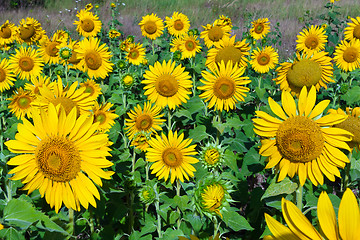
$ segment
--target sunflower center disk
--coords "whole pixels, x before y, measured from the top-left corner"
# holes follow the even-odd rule
[[[171,167],[176,167],[181,165],[182,159],[182,155],[178,149],[174,148],[167,148],[162,154],[162,158],[165,164]]]
[[[164,74],[160,76],[159,75],[158,79],[155,84],[155,88],[159,94],[165,97],[170,97],[174,95],[178,92],[178,82],[172,75],[168,74]]]
[[[136,121],[135,125],[136,123],[136,128],[140,130],[147,130],[151,128],[152,124],[152,118],[148,115],[139,115],[141,116],[137,117]]]
[[[355,26],[355,27],[353,31],[353,37],[357,39],[360,39],[360,25],[359,25]]]
[[[78,111],[78,108],[75,102],[68,98],[62,97],[58,97],[51,101],[54,105],[54,106],[58,106],[56,105],[61,104],[63,106],[66,113],[68,115],[73,108],[76,107]]]
[[[218,26],[216,26],[212,27],[212,28],[208,30],[208,36],[211,41],[216,42],[220,40],[223,36],[224,34],[222,28]]]
[[[134,49],[135,50],[131,50],[129,56],[131,57],[129,58],[136,59],[139,57],[139,53],[138,50]]]
[[[180,20],[176,20],[174,23],[174,29],[178,31],[181,31],[184,27],[184,25],[182,21]]]
[[[230,60],[234,63],[239,63],[241,59],[242,55],[241,51],[233,46],[229,46],[219,50],[215,58],[215,62],[218,63],[219,63],[223,60],[225,64]]]
[[[95,26],[94,22],[90,19],[85,19],[81,21],[81,28],[86,32],[91,32],[93,31]]]
[[[276,144],[281,155],[285,158],[292,162],[303,162],[303,163],[311,161],[317,158],[322,152],[324,145],[324,139],[320,127],[314,122],[306,117],[302,116],[297,116],[289,118],[281,124],[277,132],[276,137]]]
[[[261,65],[263,66],[268,64],[270,62],[270,58],[268,54],[262,53],[257,57],[257,62]]]
[[[149,34],[154,34],[157,30],[157,24],[156,26],[155,22],[151,21],[147,21],[144,26],[144,30]]]
[[[126,86],[130,86],[133,82],[133,78],[130,76],[126,76],[123,80],[123,81]]]
[[[6,77],[6,75],[5,71],[1,68],[0,69],[0,83],[5,81]]]
[[[194,50],[196,46],[194,42],[190,40],[189,40],[185,42],[185,46],[188,51],[193,51]]]
[[[27,72],[32,70],[34,67],[34,63],[32,58],[25,56],[23,57],[19,60],[19,67],[20,67],[22,71],[27,71]]]
[[[90,93],[90,95],[93,95],[94,93],[94,88],[90,86],[86,86],[84,93]]]
[[[344,121],[339,124],[338,124],[334,126],[348,131],[354,135],[351,142],[353,142],[359,144],[360,142],[360,117],[348,116],[348,118]]]
[[[256,24],[254,28],[255,33],[259,34],[263,32],[264,28],[264,25],[261,23],[257,24]]]
[[[100,122],[100,124],[103,124],[105,122],[106,118],[105,114],[103,113],[101,113],[97,115],[95,119],[95,122]]]
[[[56,57],[59,50],[55,47],[59,44],[56,42],[49,42],[46,47],[45,50],[48,55],[52,57]]]
[[[214,85],[214,94],[217,98],[222,99],[228,99],[232,97],[234,95],[235,91],[235,83],[231,80],[223,77],[219,77],[221,78],[218,78]]]
[[[205,154],[205,160],[208,164],[213,165],[219,161],[220,157],[220,156],[219,152],[215,149],[209,149],[211,150],[207,150]]]
[[[81,159],[78,151],[72,142],[65,138],[56,136],[54,137],[50,137],[46,139],[41,141],[37,148],[35,152],[35,157],[40,170],[46,177],[52,180],[59,182],[67,182],[75,178],[81,169]]]
[[[96,70],[99,69],[102,64],[102,59],[99,53],[95,52],[96,51],[91,51],[85,55],[85,61],[88,68],[92,70]]]
[[[30,26],[25,26],[27,27],[21,26],[19,31],[20,33],[19,35],[22,40],[28,40],[35,35],[35,31],[34,27]]]
[[[344,52],[343,54],[343,58],[346,62],[351,63],[356,61],[358,57],[358,52],[356,48],[352,47],[348,47]]]
[[[68,59],[69,63],[70,63],[75,65],[80,62],[80,59],[77,58],[77,52],[73,51],[72,50],[72,54],[69,60]]]
[[[287,78],[290,84],[291,84],[296,87],[301,88],[305,86],[309,87],[317,84],[321,79],[322,74],[322,70],[320,64],[316,62],[309,59],[303,59],[292,65],[287,74]]]
[[[17,102],[19,107],[19,108],[24,109],[30,108],[29,107],[31,102],[30,98],[26,97],[27,96],[23,96],[19,98]]]
[[[308,36],[305,41],[305,46],[310,49],[315,49],[318,45],[319,44],[318,40],[316,36]]]
[[[6,39],[11,37],[11,29],[8,27],[4,27],[0,29],[0,37]]]

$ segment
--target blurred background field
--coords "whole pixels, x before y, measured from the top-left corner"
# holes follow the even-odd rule
[[[305,0],[301,1],[295,0],[236,0],[232,1],[218,0],[200,0],[196,1],[188,0],[181,0],[177,1],[169,0],[136,0],[138,1],[126,0],[121,1],[115,0],[94,1],[88,0],[64,0],[60,1],[52,0],[2,0],[3,4],[0,4],[0,23],[10,20],[16,24],[22,19],[28,17],[33,17],[39,21],[50,37],[57,29],[66,29],[72,34],[77,34],[75,25],[73,24],[76,19],[76,13],[88,3],[99,6],[98,10],[98,15],[103,24],[105,30],[110,29],[108,24],[111,19],[111,10],[110,5],[112,2],[117,4],[119,10],[117,18],[123,25],[120,30],[124,33],[124,38],[128,35],[134,35],[137,39],[141,38],[140,28],[138,24],[141,20],[142,16],[152,13],[156,13],[159,17],[163,19],[167,16],[171,16],[174,11],[182,12],[189,17],[192,28],[196,28],[200,31],[203,30],[202,26],[212,22],[221,15],[230,17],[234,26],[233,32],[239,40],[243,33],[248,27],[250,22],[259,18],[268,18],[271,23],[271,30],[274,31],[277,24],[279,24],[278,29],[282,36],[280,40],[282,46],[279,50],[279,54],[281,58],[285,59],[293,53],[296,45],[296,36],[304,27],[305,22],[309,22],[312,24],[322,24],[318,16],[327,14],[327,9],[323,7],[328,1],[326,0]],[[340,13],[339,18],[346,22],[348,17],[356,17],[360,15],[360,0],[341,0],[335,3],[339,8]]]

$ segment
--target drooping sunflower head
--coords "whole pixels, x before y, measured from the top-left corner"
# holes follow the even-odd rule
[[[5,58],[1,60],[0,65],[0,92],[10,89],[11,86],[13,86],[15,81],[16,81],[15,76],[12,72],[12,70],[7,59]]]
[[[356,39],[354,39],[350,41],[349,42],[344,40],[339,44],[336,46],[334,56],[334,60],[337,66],[343,70],[344,71],[352,71],[358,68],[360,68],[360,40]]]
[[[209,69],[211,71],[202,71],[202,75],[203,79],[199,80],[205,85],[197,87],[201,90],[205,91],[199,95],[199,97],[205,99],[205,102],[209,102],[208,108],[211,108],[215,106],[215,110],[223,110],[228,111],[235,108],[235,104],[240,101],[244,101],[244,98],[249,90],[249,88],[242,86],[251,82],[251,80],[247,77],[242,77],[245,70],[245,68],[234,65],[229,60],[226,65],[223,60],[219,65],[215,65],[215,66]]]
[[[135,133],[133,138],[131,142],[131,146],[133,146],[136,148],[141,150],[142,151],[146,152],[148,147],[149,147],[149,141],[151,140],[151,136],[152,134],[153,133],[144,131],[140,131]]]
[[[45,31],[42,28],[40,23],[36,20],[32,18],[28,17],[26,19],[22,19],[18,27],[17,40],[21,43],[25,42],[26,43],[30,45],[30,44],[35,43],[39,40],[45,35]]]
[[[17,32],[18,28],[12,23],[8,21],[10,20],[6,20],[6,22],[0,26],[0,46],[7,45],[8,45],[14,42],[16,39]]]
[[[77,16],[79,20],[75,20],[74,25],[77,25],[77,29],[76,29],[81,36],[88,37],[96,37],[97,35],[101,30],[101,28],[102,24],[97,15],[95,15],[91,12],[88,11],[84,9],[82,9],[78,12],[76,16]]]
[[[32,92],[25,90],[22,88],[18,88],[18,89],[14,91],[13,96],[7,99],[10,100],[8,107],[9,108],[11,113],[12,113],[19,119],[24,119],[25,117],[30,118],[32,117],[32,103],[35,99],[35,97],[32,93]]]
[[[321,51],[325,49],[325,45],[327,42],[327,35],[325,34],[325,30],[323,27],[311,25],[312,26],[308,29],[303,29],[303,30],[297,37],[297,41],[296,39],[297,44],[296,48],[298,51],[302,51],[307,54],[311,55],[315,52],[317,52]]]
[[[61,30],[57,30],[53,35],[52,39],[53,41],[66,42],[70,39],[70,35],[68,31],[63,30],[59,29]]]
[[[350,40],[350,41],[354,39],[360,40],[360,17],[355,17],[357,18],[351,18],[351,22],[348,23],[347,25],[348,25],[345,29],[344,33],[345,37],[346,40]]]
[[[301,90],[305,85],[309,89],[311,86],[315,86],[317,91],[322,87],[327,88],[327,84],[331,82],[335,82],[333,79],[333,67],[331,62],[331,58],[327,56],[327,52],[321,51],[322,52],[317,52],[312,55],[305,54],[301,56],[298,52],[296,59],[292,63],[288,62],[281,63],[281,64],[276,70],[278,76],[274,80],[278,85],[279,83],[281,91],[290,91],[294,94],[299,95]]]
[[[274,69],[275,67],[278,63],[278,54],[272,46],[268,46],[261,49],[258,48],[253,51],[251,57],[250,63],[253,69],[257,72],[261,73],[265,73],[269,72],[270,69]]]
[[[135,82],[135,77],[130,73],[128,73],[123,76],[122,76],[121,80],[121,84],[125,89],[129,89],[133,86]]]
[[[132,140],[137,132],[145,131],[147,133],[155,133],[162,130],[161,125],[165,120],[160,118],[164,115],[161,112],[161,108],[155,105],[151,106],[153,105],[149,102],[145,102],[143,109],[139,104],[132,110],[128,113],[128,119],[125,119],[125,125],[126,125],[125,129],[126,133],[130,140]]]
[[[249,50],[250,52],[250,47],[248,43],[247,44],[245,39],[241,41],[235,41],[236,35],[235,35],[230,38],[226,36],[217,43],[215,45],[216,47],[209,50],[207,56],[205,65],[209,67],[214,67],[214,65],[218,64],[222,61],[226,63],[231,60],[234,65],[246,67],[248,62],[247,56],[250,55]]]
[[[219,20],[223,22],[223,25],[227,25],[230,26],[231,29],[233,27],[232,22],[230,18],[224,15],[220,15],[219,18]]]
[[[201,52],[201,46],[198,40],[197,41],[197,36],[191,36],[185,35],[181,40],[181,44],[179,45],[179,49],[181,52],[181,59],[190,58],[195,57],[196,53]]]
[[[224,25],[222,20],[215,20],[213,24],[208,24],[205,26],[201,26],[205,29],[200,34],[200,38],[203,38],[206,46],[209,48],[213,46],[214,44],[218,42],[226,36],[230,37],[231,27],[228,25]]]
[[[201,162],[204,167],[210,170],[221,168],[222,165],[224,161],[224,148],[222,148],[221,144],[217,144],[208,142],[204,147],[202,147],[200,152],[199,153]]]
[[[270,23],[268,19],[269,18],[261,18],[252,22],[252,27],[250,30],[250,34],[254,39],[258,40],[264,38],[270,31]]]
[[[101,105],[99,105],[96,101],[94,106],[92,110],[94,119],[94,123],[99,121],[98,130],[98,131],[102,132],[106,132],[110,130],[113,125],[115,124],[115,119],[119,116],[113,112],[115,112],[115,110],[110,110],[113,105],[113,104],[108,102]]]
[[[44,64],[41,56],[38,50],[34,49],[30,47],[24,48],[25,47],[20,47],[20,49],[16,49],[15,52],[16,51],[15,55],[11,56],[10,56],[9,60],[10,66],[12,69],[13,73],[17,74],[18,75],[20,79],[26,79],[30,81],[33,78],[41,74],[43,70],[43,66]]]
[[[148,38],[153,40],[162,35],[163,34],[164,26],[163,22],[156,14],[152,13],[153,14],[147,15],[142,17],[142,19],[139,24],[139,25],[141,29],[142,35]]]
[[[278,182],[283,180],[287,175],[292,178],[297,172],[301,186],[308,178],[314,185],[323,184],[324,180],[323,174],[331,181],[335,181],[335,176],[340,177],[340,173],[338,168],[344,168],[349,161],[348,157],[339,149],[351,150],[346,142],[350,141],[352,134],[344,129],[331,127],[342,122],[348,117],[340,114],[331,114],[323,116],[323,112],[331,101],[325,99],[316,105],[316,90],[313,85],[308,92],[306,87],[302,87],[297,105],[289,91],[283,91],[281,97],[282,107],[269,97],[268,101],[272,112],[278,117],[273,117],[262,111],[256,111],[256,118],[253,119],[255,132],[262,137],[262,145],[259,151],[261,155],[268,157],[268,163],[265,168],[271,168],[276,167],[279,172]]]
[[[114,39],[120,37],[121,35],[122,34],[118,31],[114,29],[111,29],[108,34],[110,39]]]
[[[90,93],[89,97],[91,97],[95,99],[97,99],[100,94],[102,94],[100,84],[96,83],[95,81],[91,79],[88,79],[84,82],[80,83],[80,87],[85,87],[85,89],[84,93]]]
[[[149,70],[145,71],[144,78],[141,83],[145,84],[145,93],[150,101],[163,108],[167,106],[171,109],[173,109],[189,99],[190,90],[192,86],[189,73],[185,71],[184,72],[185,68],[180,65],[175,67],[176,63],[171,60],[167,62],[164,60],[162,64],[159,62],[155,62],[154,66],[149,66]]]
[[[192,156],[197,154],[195,149],[196,145],[190,145],[192,140],[193,139],[184,139],[184,135],[183,133],[179,135],[176,131],[174,133],[170,130],[167,137],[162,131],[161,136],[157,135],[149,141],[149,146],[146,153],[146,160],[153,163],[150,168],[152,170],[152,174],[156,173],[156,177],[160,179],[164,178],[166,182],[170,175],[171,183],[174,183],[176,178],[184,183],[184,178],[189,181],[189,176],[194,178],[194,172],[197,170],[191,165],[198,162],[198,160]]]
[[[187,16],[182,13],[176,12],[175,11],[171,17],[166,17],[165,22],[166,26],[165,26],[170,34],[177,37],[183,35],[187,34],[188,31],[190,27],[190,22]]]
[[[85,38],[79,42],[79,47],[75,51],[77,54],[77,56],[80,60],[79,64],[83,69],[88,74],[90,78],[105,78],[112,69],[113,64],[110,60],[111,56],[111,53],[105,43],[100,46],[100,40],[96,38]]]
[[[145,57],[145,54],[146,50],[143,46],[143,45],[139,43],[137,44],[130,44],[130,46],[126,49],[127,53],[128,54],[124,57],[128,60],[128,62],[134,65],[140,65]]]

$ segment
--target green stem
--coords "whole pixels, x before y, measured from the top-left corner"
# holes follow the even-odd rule
[[[156,200],[155,204],[157,216],[157,230],[159,238],[160,239],[162,238],[161,221],[161,217],[159,213],[160,211],[159,203],[160,201],[158,192],[155,189],[156,196]]]
[[[181,208],[177,207],[177,211],[179,215],[178,218],[177,223],[177,227],[178,231],[180,229],[181,221],[181,214],[180,209]],[[180,198],[180,194],[181,186],[179,178],[176,182],[176,192],[177,196],[179,196]]]
[[[68,83],[68,65],[66,61],[65,66],[65,72],[66,86]]]
[[[133,231],[134,221],[134,213],[133,209],[134,201],[135,196],[134,191],[135,190],[131,189],[130,196],[129,217],[129,234]],[[136,157],[135,146],[133,149],[132,166],[131,174],[133,180],[134,177],[135,169],[135,163]]]
[[[171,110],[172,109],[168,108],[168,124],[167,129],[168,127],[168,131],[169,133],[172,129],[172,123],[171,119],[172,121],[171,116]]]
[[[303,212],[303,215],[305,215],[310,211],[318,208],[316,207],[318,206],[313,206],[315,207],[311,207],[307,209]]]
[[[299,211],[302,211],[303,203],[303,186],[299,185],[298,189],[296,191],[296,203],[297,207],[301,210]]]
[[[218,225],[217,217],[215,216],[213,217],[214,221],[213,219],[214,227],[214,233],[213,238],[215,239],[216,236],[218,232],[220,226],[220,222]]]
[[[345,175],[342,182],[341,188],[341,192],[344,192],[346,189],[348,185],[350,177],[351,160],[352,156],[352,151],[350,151],[348,155],[348,158],[350,162],[345,166]]]
[[[69,222],[68,226],[67,231],[68,232],[70,236],[67,238],[69,239],[73,237],[74,233],[74,210],[70,208],[69,209]]]

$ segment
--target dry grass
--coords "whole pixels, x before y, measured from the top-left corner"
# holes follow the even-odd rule
[[[235,0],[231,1],[221,0],[201,0],[197,1],[189,0],[183,0],[179,1],[167,0],[160,1],[156,0],[137,0],[113,1],[105,0],[100,5],[98,14],[106,29],[108,28],[108,23],[111,19],[111,14],[110,3],[115,1],[118,5],[118,19],[123,25],[120,29],[125,36],[130,34],[141,38],[141,33],[138,24],[143,16],[153,12],[163,19],[176,11],[182,12],[188,16],[193,27],[197,28],[201,31],[201,26],[212,22],[221,14],[229,16],[232,20],[234,26],[239,28],[232,33],[241,38],[243,32],[248,30],[248,23],[256,19],[267,16],[272,24],[272,30],[277,21],[280,25],[280,30],[283,36],[281,40],[282,44],[279,50],[280,55],[285,57],[292,52],[295,46],[296,35],[302,30],[305,24],[301,20],[307,10],[313,18],[312,24],[320,24],[317,16],[328,11],[323,7],[327,2],[327,0],[304,0],[300,1],[294,0],[260,0],[256,1],[248,0]],[[83,0],[79,2],[69,0],[65,1],[56,1],[48,5],[47,9],[41,8],[0,11],[0,23],[8,19],[17,24],[22,18],[31,17],[36,18],[50,35],[58,29],[67,29],[76,36],[75,27],[73,23],[76,19],[76,12],[90,2],[89,0]],[[341,19],[345,20],[347,16],[355,17],[360,15],[360,9],[354,0],[341,0],[335,3],[341,7]]]

